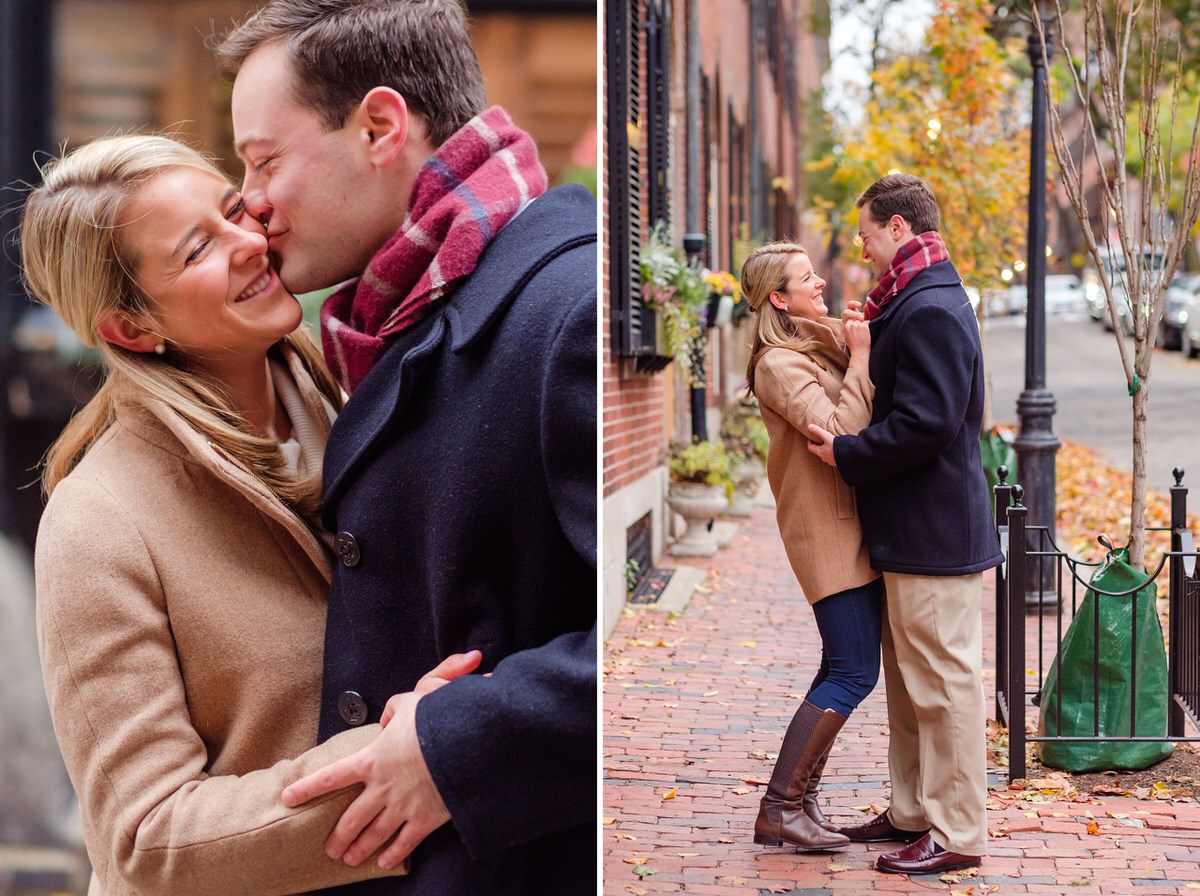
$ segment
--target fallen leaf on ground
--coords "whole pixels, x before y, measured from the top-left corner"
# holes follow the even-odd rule
[[[674,787],[664,794],[662,795],[661,800],[667,800],[675,798],[679,787]]]
[[[603,817],[602,821],[604,825],[611,825],[616,821],[616,817]]]
[[[828,871],[836,873],[849,870],[850,866],[843,864],[830,862],[827,867]]]
[[[736,795],[746,795],[755,791],[751,788],[742,788],[733,788],[731,792]]]
[[[1087,833],[1090,835],[1099,835],[1100,832],[1098,823],[1093,820],[1088,822],[1087,827]]]
[[[641,877],[652,875],[657,873],[651,866],[640,864],[633,868],[635,874]]]
[[[649,892],[645,889],[637,885],[630,884],[625,887],[625,891],[632,894],[635,896],[645,896]]]
[[[753,785],[766,785],[770,782],[768,780],[760,779],[750,776],[752,777],[743,777],[741,780],[745,783]]]
[[[853,809],[864,813],[881,814],[885,811],[885,808],[872,803],[864,805],[850,807]]]
[[[704,692],[703,697],[710,697],[719,694],[719,690],[712,690],[710,691]]]
[[[676,854],[677,856],[686,858],[689,857],[695,857],[701,854],[697,852],[681,852]]]
[[[616,831],[614,834],[615,838],[619,840],[628,840],[632,841],[638,839],[633,835],[629,834],[622,831]]]

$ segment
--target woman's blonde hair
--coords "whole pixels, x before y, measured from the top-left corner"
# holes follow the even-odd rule
[[[152,312],[152,299],[136,285],[136,261],[122,242],[121,221],[123,210],[145,184],[169,169],[189,168],[225,177],[206,156],[172,139],[156,135],[108,137],[94,141],[42,166],[43,184],[31,191],[25,203],[20,228],[23,271],[29,292],[52,307],[85,344],[99,349],[108,375],[93,399],[74,416],[47,454],[42,489],[48,496],[113,422],[119,404],[148,398],[165,403],[226,455],[260,479],[287,504],[305,515],[313,515],[320,504],[320,470],[296,480],[288,472],[277,440],[256,435],[245,416],[232,406],[224,388],[187,356],[175,350],[162,355],[130,351],[110,344],[99,336],[99,325],[113,310],[139,316]],[[325,397],[337,408],[341,406],[341,393],[323,365],[319,347],[303,325],[280,342],[293,348]],[[311,407],[311,413],[322,427],[328,422],[323,407]]]
[[[808,255],[807,251],[798,244],[786,240],[766,244],[752,251],[747,257],[741,269],[740,284],[750,307],[756,314],[754,337],[746,377],[748,392],[754,393],[754,370],[763,353],[772,348],[781,347],[804,352],[811,347],[813,340],[800,334],[794,321],[788,313],[771,305],[769,298],[772,292],[785,292],[788,285],[788,269],[793,257],[798,254]]]

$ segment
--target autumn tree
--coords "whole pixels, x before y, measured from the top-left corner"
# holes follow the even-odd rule
[[[980,0],[944,0],[933,17],[921,53],[898,54],[871,74],[872,86],[861,121],[842,137],[827,155],[809,165],[810,183],[828,179],[827,195],[840,198],[855,196],[888,171],[899,170],[924,178],[937,196],[942,216],[941,231],[964,282],[983,290],[1000,284],[1000,272],[1024,255],[1028,159],[1028,132],[1021,97],[1022,84],[1012,68],[1015,51],[999,44],[989,34],[989,4]],[[846,255],[858,256],[852,245]]]
[[[1144,566],[1147,457],[1146,423],[1154,343],[1164,307],[1165,290],[1191,240],[1200,214],[1200,109],[1187,42],[1170,37],[1179,31],[1169,27],[1175,5],[1156,0],[1081,0],[1071,28],[1058,27],[1055,37],[1069,65],[1072,89],[1066,101],[1084,109],[1082,140],[1067,135],[1061,105],[1050,102],[1050,132],[1061,180],[1080,225],[1087,250],[1100,275],[1130,395],[1133,426],[1129,557],[1135,568]],[[1132,351],[1117,326],[1118,303],[1124,303],[1133,321]],[[1108,174],[1089,192],[1082,172],[1089,161]],[[1032,13],[1044,52],[1048,57],[1046,24],[1035,4]],[[1063,15],[1061,0],[1054,0],[1060,22]]]

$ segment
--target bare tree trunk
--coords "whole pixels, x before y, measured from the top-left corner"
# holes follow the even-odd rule
[[[1145,384],[1140,383],[1132,398],[1133,411],[1132,456],[1132,494],[1130,520],[1129,559],[1135,569],[1145,569],[1145,522],[1147,465],[1149,447],[1146,436],[1148,390]]]

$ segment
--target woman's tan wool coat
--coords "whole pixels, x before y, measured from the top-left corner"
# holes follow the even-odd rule
[[[81,807],[86,845],[94,870],[90,895],[286,894],[382,875],[373,858],[353,869],[324,855],[323,843],[354,794],[349,790],[295,809],[285,808],[279,794],[288,783],[370,742],[380,726],[355,728],[315,748],[327,590],[331,569],[326,549],[306,524],[256,479],[230,461],[165,405],[148,401],[119,410],[116,421],[54,491],[40,524],[35,560],[39,646],[53,723]],[[321,408],[316,388],[293,356],[288,364],[308,407]]]
[[[766,473],[777,504],[777,522],[789,561],[809,603],[877,579],[879,574],[871,569],[858,517],[854,492],[834,469],[807,450],[810,438],[807,426],[812,422],[836,434],[855,434],[870,422],[874,388],[866,371],[847,370],[848,360],[839,319],[824,318],[819,321],[798,320],[801,337],[811,338],[812,346],[807,352],[778,347],[765,351],[757,362],[754,373],[755,392],[770,439]]]

